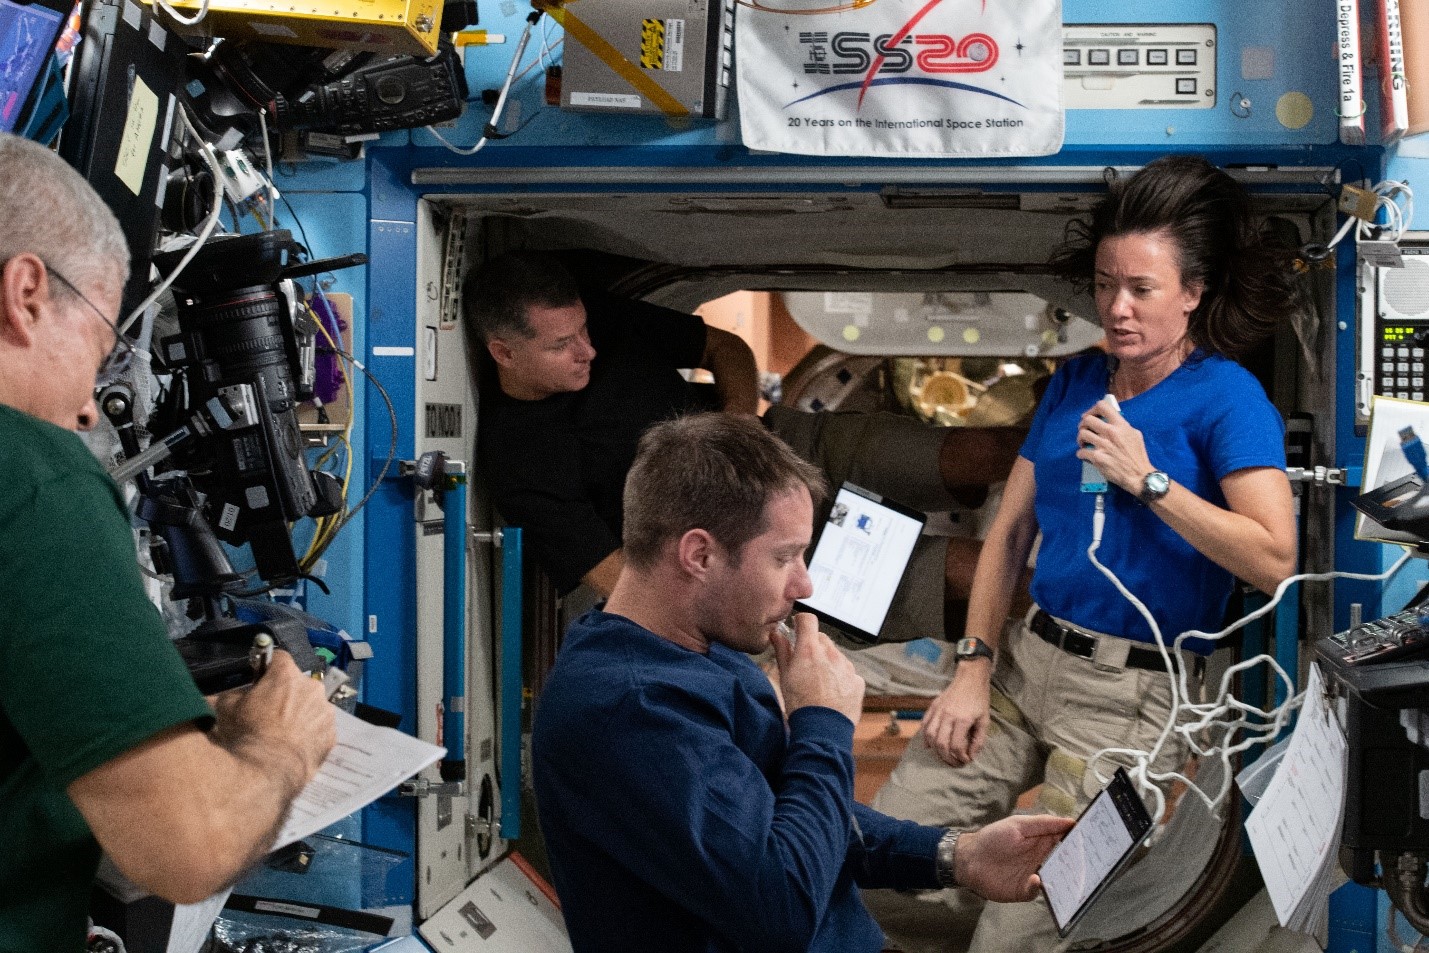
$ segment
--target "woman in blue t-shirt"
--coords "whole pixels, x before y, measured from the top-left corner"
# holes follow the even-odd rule
[[[1107,351],[1070,360],[1053,378],[1015,465],[975,572],[965,635],[953,681],[928,709],[921,732],[875,803],[884,812],[926,823],[978,826],[1011,813],[1019,795],[1041,783],[1040,809],[1074,817],[1102,787],[1088,759],[1104,747],[1151,749],[1172,711],[1170,679],[1148,623],[1087,557],[1097,524],[1104,520],[1097,556],[1148,607],[1169,645],[1183,630],[1217,630],[1236,576],[1269,593],[1295,569],[1297,543],[1291,492],[1284,470],[1283,422],[1256,379],[1232,360],[1267,335],[1294,308],[1294,286],[1284,254],[1264,243],[1252,224],[1249,197],[1230,177],[1198,156],[1170,156],[1157,160],[1126,180],[1117,181],[1054,264],[1075,283],[1091,283]],[[1050,949],[1056,941],[1051,917],[1032,903],[986,910],[974,935],[973,950]],[[1031,589],[1036,606],[1025,622],[1000,638],[1016,585],[1039,531],[1042,537]],[[1187,758],[1184,745],[1166,744],[1152,770],[1176,769]]]

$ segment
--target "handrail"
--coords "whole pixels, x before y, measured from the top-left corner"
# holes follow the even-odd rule
[[[466,610],[467,606],[466,561],[467,480],[464,473],[449,473],[445,475],[444,501],[443,686],[444,708],[443,735],[447,753],[440,766],[443,781],[464,781],[466,776],[465,749],[466,722]]]
[[[521,529],[508,527],[501,533],[502,565],[501,610],[501,676],[500,680],[501,734],[500,780],[501,784],[501,837],[511,841],[521,836],[521,805],[522,771],[521,763],[523,683],[522,679],[523,545]]]

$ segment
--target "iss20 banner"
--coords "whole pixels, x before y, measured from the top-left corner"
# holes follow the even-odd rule
[[[760,0],[739,5],[736,26],[737,80],[743,143],[751,149],[809,155],[958,157],[1039,156],[1058,152],[1063,140],[1061,0],[875,0],[809,9],[825,0],[783,0],[791,7]]]

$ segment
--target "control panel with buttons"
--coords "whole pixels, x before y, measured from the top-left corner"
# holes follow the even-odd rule
[[[1379,367],[1376,377],[1375,394],[1419,401],[1424,401],[1424,378],[1425,346],[1417,336],[1420,331],[1429,339],[1429,321],[1417,326],[1384,326],[1380,330]]]
[[[1322,640],[1316,650],[1334,655],[1351,665],[1370,664],[1400,659],[1408,655],[1417,655],[1429,648],[1429,616],[1421,615],[1419,609],[1407,609],[1391,616],[1361,624]]]
[[[1366,427],[1375,395],[1422,402],[1429,400],[1426,366],[1429,361],[1429,235],[1423,232],[1406,232],[1398,247],[1402,262],[1401,268],[1379,267],[1361,258],[1361,295],[1359,304],[1358,381],[1356,397],[1356,429]]]
[[[1066,109],[1117,109],[1212,108],[1216,102],[1216,27],[1212,24],[1064,24],[1064,101]]]

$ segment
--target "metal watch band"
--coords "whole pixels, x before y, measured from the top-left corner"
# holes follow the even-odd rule
[[[960,829],[948,828],[937,843],[935,863],[937,880],[940,886],[944,888],[953,888],[957,886],[955,865],[957,844],[964,831]]]

